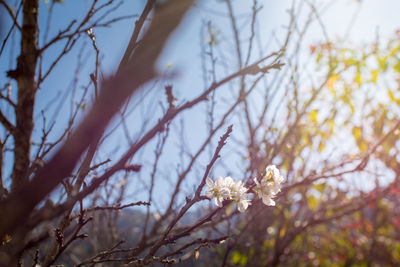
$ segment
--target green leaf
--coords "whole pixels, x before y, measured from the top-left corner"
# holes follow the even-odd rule
[[[322,53],[318,52],[320,53],[317,54],[316,63],[319,63],[322,58]]]
[[[241,265],[242,266],[246,266],[247,262],[248,262],[248,258],[247,255],[245,255],[241,253],[238,251],[234,251],[232,255],[232,263]]]
[[[240,252],[236,251],[234,251],[232,255],[232,263],[237,264],[240,262],[241,256]]]

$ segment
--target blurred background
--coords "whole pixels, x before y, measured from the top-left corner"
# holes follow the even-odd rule
[[[128,149],[143,139],[168,111],[171,103],[164,88],[171,86],[176,107],[184,105],[236,72],[241,73],[237,77],[221,84],[207,95],[207,99],[180,113],[170,121],[129,160],[129,164],[141,164],[140,172],[117,172],[81,204],[88,209],[98,206],[112,206],[141,201],[151,202],[150,206],[120,210],[92,209],[93,223],[82,228],[88,234],[88,238],[76,241],[56,262],[68,266],[77,265],[124,239],[123,249],[143,246],[143,254],[153,244],[195,191],[222,135],[230,124],[233,130],[208,176],[212,178],[231,176],[249,186],[253,185],[253,177],[263,177],[267,165],[275,164],[285,179],[282,190],[275,199],[276,206],[264,206],[254,193],[251,205],[245,213],[238,212],[235,205],[228,203],[212,219],[178,242],[176,246],[202,240],[174,254],[184,267],[190,264],[199,266],[400,266],[400,212],[399,208],[400,142],[400,22],[398,18],[399,0],[311,0],[283,1],[197,0],[192,6],[165,46],[156,64],[157,75],[129,99],[107,128],[96,151],[86,183],[106,172]],[[100,84],[116,72],[137,21],[148,1],[110,1],[106,7],[90,19],[91,26],[87,29],[56,42],[41,54],[37,69],[40,85],[36,94],[31,156],[33,165],[43,165],[88,112],[96,99],[93,74]],[[0,109],[12,123],[15,119],[13,108],[3,97],[16,101],[18,94],[17,83],[6,74],[16,67],[21,37],[7,13],[11,13],[21,20],[21,1],[9,0],[0,5],[1,21],[0,83],[3,96]],[[40,1],[38,46],[43,47],[64,31],[72,31],[90,10],[93,1],[45,1]],[[6,128],[2,126],[2,186],[9,191],[12,183],[11,175],[14,162],[13,143]],[[185,230],[216,208],[213,201],[207,200],[194,204],[176,224],[176,233]],[[46,199],[60,204],[68,197],[65,187],[61,185]],[[58,222],[49,221],[37,227],[38,232],[53,229]],[[144,35],[152,21],[152,12],[146,19],[139,39]],[[160,251],[164,256],[177,250],[171,243]],[[240,71],[257,62],[258,71]],[[123,250],[103,258],[124,257]],[[224,236],[222,243],[209,241]],[[45,250],[50,240],[37,247]],[[27,253],[25,259],[29,262],[32,257]],[[108,2],[99,0],[98,7]]]

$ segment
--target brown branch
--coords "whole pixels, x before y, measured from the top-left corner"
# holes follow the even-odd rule
[[[96,206],[85,210],[85,212],[90,212],[102,210],[115,211],[124,209],[129,207],[138,206],[142,206],[142,205],[146,206],[150,206],[151,204],[150,202],[138,201],[140,202],[135,202],[128,204],[124,205],[106,206]]]
[[[219,238],[213,239],[204,239],[200,238],[188,243],[173,251],[160,257],[161,259],[165,259],[169,257],[170,257],[183,253],[184,250],[192,246],[197,244],[201,244],[200,247],[199,247],[194,250],[198,250],[201,247],[205,246],[209,246],[211,244],[220,244],[225,241],[230,237],[228,236],[224,236]]]
[[[24,32],[23,31],[22,27],[19,24],[17,20],[17,16],[15,15],[14,14],[14,13],[12,9],[4,0],[0,0],[0,4],[2,4],[5,8],[7,12],[12,19],[14,24],[19,30],[20,32]],[[18,16],[18,13],[17,14]]]
[[[15,22],[17,22],[16,18],[18,18],[20,12],[22,7],[22,1],[21,1],[17,9],[15,16],[15,18],[13,18],[13,24],[10,28],[3,41],[2,45],[0,49],[0,56],[1,56],[8,41],[15,27],[19,28],[18,27],[19,25]],[[2,5],[4,2],[4,0],[1,0]],[[19,29],[20,31],[20,26]]]
[[[167,228],[164,232],[159,240],[150,250],[144,259],[143,258],[142,266],[148,264],[151,260],[155,254],[162,246],[182,237],[187,235],[189,231],[196,228],[201,225],[211,220],[211,219],[221,208],[216,209],[202,220],[201,220],[190,228],[183,232],[170,238],[167,238],[171,231],[182,217],[194,204],[202,199],[200,195],[210,171],[212,167],[216,161],[220,156],[219,154],[221,150],[226,143],[226,140],[229,136],[232,131],[232,124],[220,139],[217,147],[212,158],[209,163],[208,163],[202,179],[195,192],[195,196],[191,199],[187,198],[186,203],[175,217],[170,223]]]
[[[61,230],[57,228],[56,230],[56,234],[57,240],[59,243],[58,249],[56,254],[47,260],[44,264],[44,266],[49,267],[54,263],[67,248],[67,247],[71,245],[72,242],[78,239],[83,239],[87,237],[87,234],[79,234],[80,230],[90,221],[93,219],[90,216],[88,219],[84,219],[83,214],[82,212],[81,215],[78,221],[78,224],[75,230],[70,238],[64,243],[63,240],[63,234]]]
[[[7,119],[1,111],[0,112],[0,123],[2,123],[6,130],[10,132],[13,136],[14,135],[16,131],[16,127]]]
[[[137,45],[137,41],[140,33],[143,27],[144,23],[148,16],[150,12],[153,8],[155,4],[156,0],[148,0],[144,9],[139,18],[135,23],[135,27],[132,35],[127,48],[121,61],[119,67],[119,69],[123,68],[129,61],[133,53],[135,48]]]
[[[33,113],[35,101],[36,89],[36,68],[38,60],[37,48],[38,26],[38,15],[39,5],[38,0],[23,1],[23,24],[21,32],[22,36],[20,45],[21,49],[17,62],[17,67],[13,74],[13,78],[17,81],[18,87],[18,99],[17,106],[15,110],[16,120],[16,126],[18,133],[14,134],[14,164],[12,174],[12,190],[15,191],[22,185],[28,183],[28,173],[30,162],[31,138],[34,125]]]
[[[208,95],[217,88],[235,78],[242,75],[247,73],[248,68],[245,68],[223,79],[219,82],[212,84],[207,90],[191,101],[187,102],[179,107],[174,109],[169,109],[162,119],[151,129],[125,153],[117,163],[108,170],[101,176],[93,180],[93,182],[76,196],[62,205],[64,207],[68,207],[72,205],[78,200],[82,199],[91,193],[102,183],[108,179],[119,170],[124,170],[126,162],[135,155],[137,151],[141,148],[148,142],[158,133],[164,129],[165,125],[169,122],[181,112],[184,110],[189,109],[199,103],[206,100]],[[251,67],[258,64],[272,55],[268,56],[257,61],[257,62],[250,66]]]
[[[16,190],[5,200],[0,203],[1,210],[9,215],[7,219],[0,222],[0,237],[13,232],[24,223],[24,219],[42,199],[54,189],[64,178],[70,174],[82,154],[87,148],[89,144],[101,134],[113,117],[129,96],[136,92],[140,86],[152,79],[155,75],[154,64],[173,30],[177,27],[190,5],[192,1],[170,0],[164,4],[156,6],[154,17],[148,31],[142,40],[143,46],[138,47],[128,64],[115,75],[103,81],[100,94],[89,113],[65,143],[43,167],[37,173],[31,181]]]

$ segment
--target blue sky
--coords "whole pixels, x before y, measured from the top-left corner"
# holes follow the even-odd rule
[[[209,20],[220,33],[218,38],[228,38],[231,34],[229,21],[226,17],[226,5],[220,1],[212,0],[197,1],[198,6],[189,12],[179,29],[174,33],[158,63],[159,73],[177,73],[175,79],[163,78],[156,83],[160,88],[166,83],[173,83],[178,102],[193,96],[205,87],[202,77],[200,56],[202,52],[200,34],[202,25]],[[320,16],[331,41],[344,40],[354,44],[375,41],[377,31],[383,37],[390,36],[395,30],[400,28],[398,13],[400,9],[400,0],[365,0],[360,3],[354,0],[318,0],[316,5],[329,5],[329,9]],[[89,75],[93,68],[94,60],[89,38],[83,38],[83,42],[66,57],[59,64],[38,93],[35,114],[39,124],[34,133],[34,139],[39,140],[41,133],[41,110],[49,105],[47,127],[51,124],[51,118],[55,119],[56,124],[54,132],[55,137],[64,129],[65,121],[68,117],[70,105],[63,100],[72,97],[71,83],[75,76],[78,54],[84,42],[88,43],[82,54],[82,67],[78,73],[79,82],[76,91],[77,97],[81,92],[80,87],[89,83]],[[132,33],[135,17],[115,24],[109,28],[96,29],[94,33],[101,52],[101,71],[105,76],[113,74]],[[260,13],[258,26],[261,33],[261,40],[269,52],[273,51],[275,44],[267,44],[273,31],[279,39],[283,37],[289,17],[287,11],[293,2],[288,0],[265,0],[258,2],[265,7]],[[56,4],[50,26],[49,39],[61,29],[65,28],[72,19],[81,17],[87,9],[90,1],[72,0],[65,0],[63,4]],[[203,115],[196,110],[186,112],[187,126],[186,141],[191,149],[195,149],[200,143],[206,131]],[[2,86],[8,82],[4,72],[10,69],[9,62],[10,56],[18,54],[18,38],[12,38],[0,60],[0,82]],[[146,1],[140,0],[125,1],[113,16],[128,15],[139,15]],[[235,13],[240,17],[239,23],[245,25],[252,1],[236,0],[234,4]],[[305,40],[309,44],[324,41],[323,29],[315,22]],[[159,111],[158,101],[163,98],[163,90],[151,91],[144,101]],[[41,37],[40,43],[42,46],[49,5],[41,1],[40,10]],[[124,147],[124,143],[120,143],[122,132],[104,145],[111,151]],[[48,60],[43,63],[45,68],[58,54],[61,46],[56,46],[46,53]],[[127,123],[137,126],[137,116],[147,112],[146,108],[135,111]],[[235,60],[230,59],[225,63],[227,72],[235,70],[236,64]],[[138,161],[147,162],[153,148],[148,151],[144,151]],[[139,135],[138,129],[132,126],[129,130],[133,137]],[[11,166],[13,160],[9,152],[6,157],[6,166]],[[176,173],[175,166],[162,174],[172,175]],[[12,119],[12,113],[3,106],[3,111]],[[168,150],[174,155],[177,148],[171,145]],[[242,33],[245,39],[250,33],[245,31]],[[9,169],[5,168],[5,176],[9,175]],[[166,170],[171,163],[165,161]],[[172,68],[164,67],[171,62]],[[108,153],[103,153],[100,157],[106,157]],[[232,150],[227,147],[227,154]],[[155,115],[152,122],[158,119]],[[224,74],[221,69],[220,78]],[[240,131],[236,126],[235,131]]]

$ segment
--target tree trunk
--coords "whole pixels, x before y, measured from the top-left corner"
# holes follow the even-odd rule
[[[16,109],[16,130],[14,134],[14,165],[12,175],[12,191],[28,181],[28,170],[30,162],[31,142],[31,138],[34,125],[33,118],[34,105],[35,101],[36,85],[35,77],[38,58],[37,54],[38,32],[38,0],[24,0],[23,5],[23,21],[20,52],[17,63],[17,68],[14,75],[18,85],[18,101]]]

